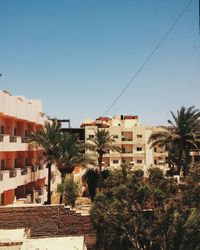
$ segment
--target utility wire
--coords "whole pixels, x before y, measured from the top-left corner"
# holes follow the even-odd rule
[[[199,1],[199,35],[200,33],[200,0]]]
[[[161,46],[166,39],[172,31],[176,25],[183,16],[193,1],[194,0],[190,0],[183,10],[182,11],[175,20],[173,24],[170,27],[166,33],[157,45],[147,57],[139,68],[134,75],[127,83],[125,87],[124,87],[120,93],[114,100],[112,103],[107,109],[103,116],[105,116],[115,104],[120,98],[128,88],[133,82],[140,73],[151,58],[155,53]]]

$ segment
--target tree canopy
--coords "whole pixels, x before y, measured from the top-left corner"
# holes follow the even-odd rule
[[[96,195],[91,214],[92,220],[97,233],[99,249],[127,250],[131,249],[144,250],[173,250],[200,249],[200,222],[199,218],[200,214],[200,199],[199,195],[200,187],[198,183],[192,182],[188,185],[178,185],[173,178],[165,178],[161,170],[154,168],[150,170],[148,177],[144,177],[143,172],[139,170],[131,172],[125,169],[117,171],[110,176],[105,183],[104,191]]]
[[[47,204],[51,204],[51,167],[53,163],[58,161],[58,151],[61,135],[60,124],[56,121],[51,122],[53,123],[47,122],[45,122],[45,125],[35,132],[30,135],[29,138],[29,142],[36,146],[41,148],[43,153],[43,161],[47,164],[48,170],[48,185]]]

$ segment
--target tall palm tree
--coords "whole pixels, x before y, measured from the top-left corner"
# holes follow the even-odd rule
[[[77,137],[69,133],[63,132],[61,138],[59,145],[58,152],[59,152],[58,159],[58,168],[61,174],[61,179],[62,183],[64,182],[66,175],[72,173],[74,169],[75,165],[79,164],[83,165],[87,163],[91,163],[92,165],[93,161],[85,154],[85,148],[84,144],[77,139]],[[63,198],[62,192],[60,195],[60,204],[62,204]]]
[[[89,168],[86,172],[83,177],[83,180],[86,181],[88,187],[89,195],[90,196],[92,201],[93,201],[96,194],[96,188],[98,184],[98,179],[99,175],[98,171],[93,169],[94,168]]]
[[[195,149],[199,149],[200,143],[200,111],[192,106],[188,108],[182,107],[177,112],[176,116],[171,110],[171,113],[173,120],[168,120],[169,126],[164,128],[164,130],[159,132],[154,132],[150,137],[148,143],[150,143],[152,147],[159,145],[161,148],[165,147],[169,152],[171,147],[173,150],[173,157],[176,153],[177,172],[179,175],[182,169],[185,175],[187,174],[190,160],[190,151]]]
[[[61,137],[61,135],[60,124],[56,121],[55,120],[51,123],[46,121],[44,127],[41,127],[41,129],[32,134],[29,138],[29,142],[32,143],[36,144],[37,146],[41,147],[42,151],[43,151],[44,161],[47,165],[48,171],[48,179],[47,204],[51,204],[51,168],[53,163],[57,161],[58,157],[59,149],[59,145]]]
[[[86,147],[91,150],[97,153],[98,157],[99,176],[99,189],[101,193],[102,185],[102,166],[103,156],[111,150],[114,151],[121,152],[121,148],[115,145],[114,146],[115,141],[112,135],[109,135],[109,132],[104,129],[97,129],[96,133],[95,131],[95,137],[93,138],[89,138],[90,142],[86,144]]]

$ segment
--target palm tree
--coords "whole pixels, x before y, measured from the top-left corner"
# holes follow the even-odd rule
[[[86,144],[86,147],[91,150],[97,153],[98,157],[99,176],[99,189],[101,193],[102,183],[102,166],[103,156],[111,150],[114,151],[121,152],[121,148],[115,145],[114,146],[115,141],[112,135],[109,135],[109,132],[104,129],[97,129],[96,133],[95,131],[95,136],[96,137],[88,139],[92,142]]]
[[[85,153],[85,148],[84,144],[79,141],[75,136],[69,133],[63,132],[61,138],[59,145],[58,152],[59,152],[58,161],[58,168],[61,174],[61,179],[63,184],[64,183],[66,175],[72,173],[74,169],[75,165],[81,164],[82,165],[88,163],[93,163],[93,162]],[[60,198],[60,204],[62,204],[63,198],[62,192],[61,191]]]
[[[83,176],[83,180],[86,181],[88,187],[89,195],[90,196],[92,201],[94,201],[94,198],[96,194],[96,189],[98,184],[99,174],[97,170],[98,169],[88,168],[84,175]],[[102,171],[102,182],[104,183],[105,180],[110,176],[111,172],[107,169],[106,169]]]
[[[148,143],[150,143],[152,147],[159,145],[161,148],[165,147],[170,153],[170,149],[174,150],[172,154],[177,165],[177,173],[180,174],[181,170],[186,174],[188,173],[188,169],[190,161],[190,151],[195,149],[199,149],[200,137],[200,111],[192,106],[188,108],[182,107],[177,112],[176,116],[171,110],[171,113],[173,120],[167,120],[170,126],[166,127],[161,127],[165,129],[159,132],[154,132],[150,137]]]
[[[53,163],[57,161],[58,157],[58,152],[61,135],[60,124],[56,121],[55,120],[51,123],[46,121],[44,127],[41,127],[41,129],[32,134],[29,138],[29,142],[35,144],[41,148],[43,152],[44,160],[47,165],[48,171],[48,179],[47,204],[51,204],[51,167]]]
[[[96,186],[97,188],[99,174],[98,171],[93,169],[94,168],[89,168],[86,172],[83,177],[83,180],[87,182],[88,189],[89,193],[89,197],[90,196],[92,201],[93,201],[96,194]]]

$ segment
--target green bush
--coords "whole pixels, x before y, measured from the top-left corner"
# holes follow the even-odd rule
[[[62,184],[58,184],[57,188],[57,192],[58,192],[64,196],[64,201],[65,205],[71,205],[73,208],[75,205],[76,200],[79,195],[80,189],[79,184],[75,182],[72,176],[67,176]]]

